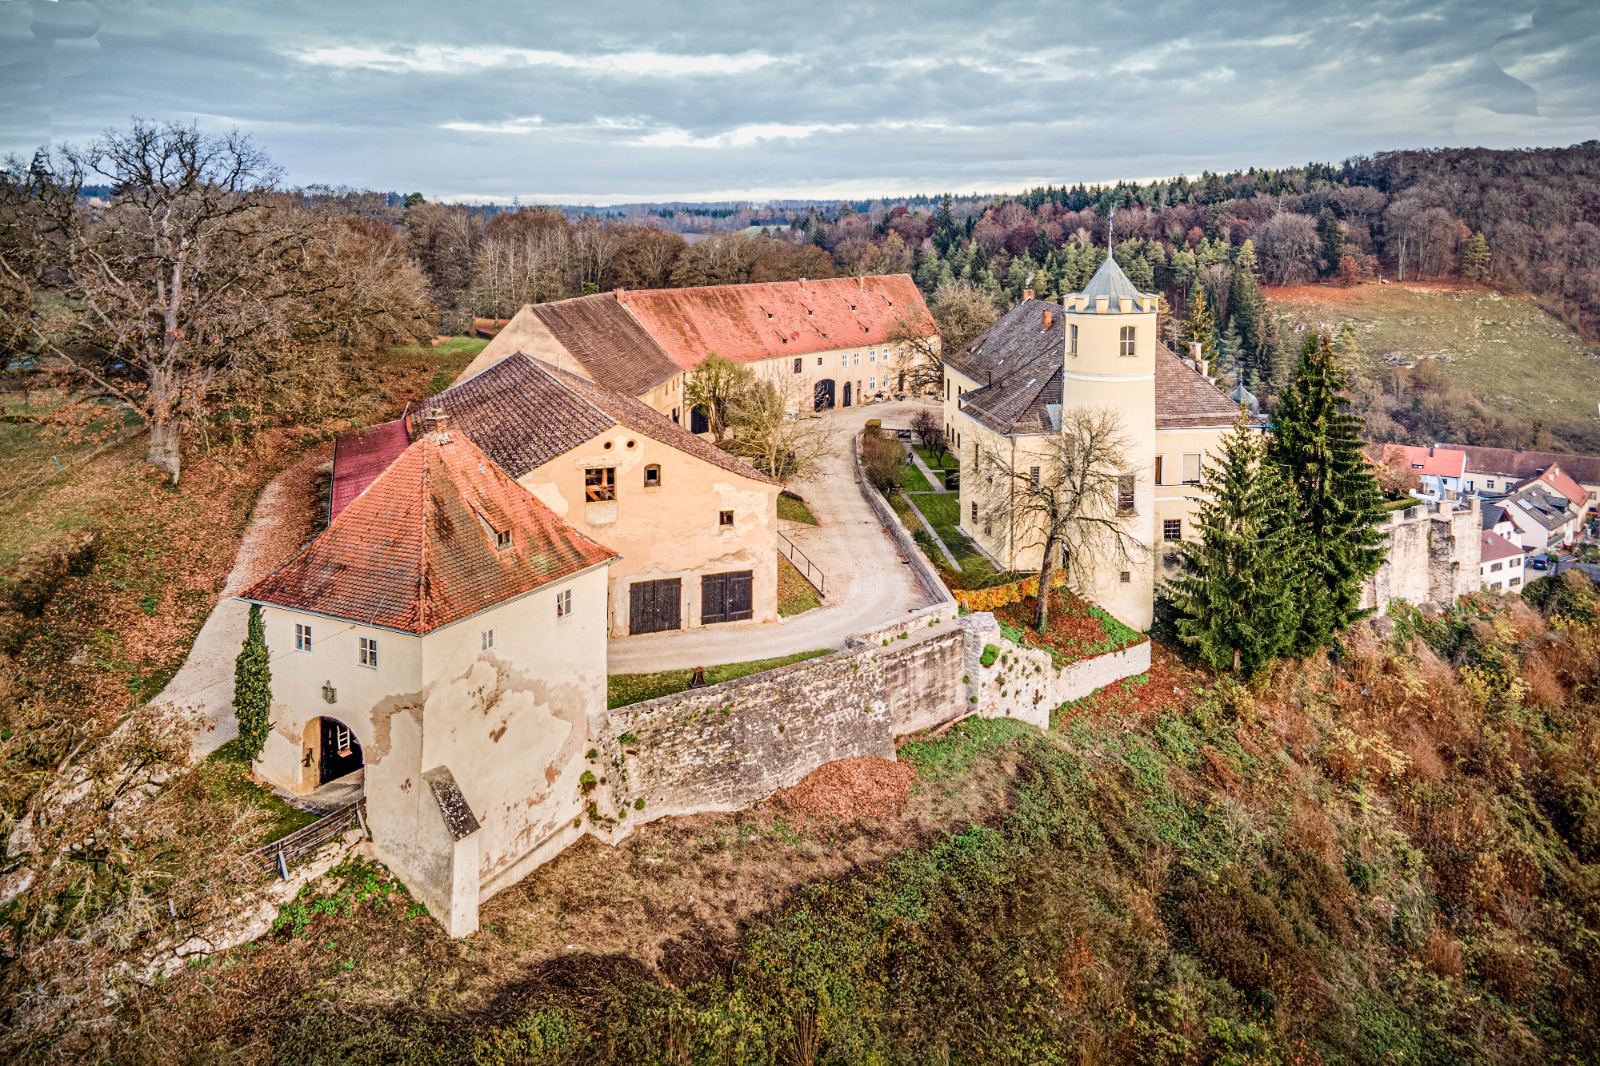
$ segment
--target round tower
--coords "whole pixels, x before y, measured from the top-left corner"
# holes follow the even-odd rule
[[[1157,350],[1157,295],[1139,292],[1109,254],[1083,291],[1064,295],[1065,344],[1062,405],[1064,419],[1073,408],[1111,409],[1120,415],[1126,446],[1125,474],[1133,476],[1133,509],[1127,527],[1144,549],[1132,562],[1109,559],[1096,565],[1094,586],[1080,590],[1123,622],[1145,631],[1150,625],[1153,609],[1156,530],[1154,469],[1156,452],[1155,377]]]

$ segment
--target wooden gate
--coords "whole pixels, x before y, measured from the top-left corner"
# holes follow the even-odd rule
[[[672,579],[633,582],[630,587],[630,604],[629,633],[635,635],[676,630],[681,628],[681,579]]]
[[[717,574],[703,575],[701,592],[702,624],[709,624],[745,620],[753,618],[753,571],[740,571]]]

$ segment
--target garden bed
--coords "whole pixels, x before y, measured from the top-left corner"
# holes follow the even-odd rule
[[[1065,589],[1056,589],[1051,594],[1048,632],[1041,634],[1032,628],[1036,596],[1026,596],[1014,603],[998,607],[993,612],[1006,636],[1022,645],[1048,651],[1058,667],[1087,658],[1124,649],[1145,639],[1143,635],[1116,620],[1102,609],[1081,599]]]

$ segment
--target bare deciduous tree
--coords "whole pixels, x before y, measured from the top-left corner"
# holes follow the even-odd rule
[[[1321,245],[1315,220],[1308,216],[1281,211],[1257,226],[1254,232],[1255,246],[1264,277],[1274,284],[1287,285],[1315,277]]]
[[[1120,413],[1106,408],[1077,407],[1063,410],[1061,431],[1040,439],[1017,457],[1015,466],[1005,454],[981,452],[978,477],[994,487],[987,508],[990,519],[1010,526],[1018,548],[1040,548],[1039,588],[1033,625],[1042,633],[1048,628],[1048,593],[1058,569],[1064,568],[1069,584],[1083,589],[1108,570],[1127,569],[1143,560],[1149,550],[1131,529],[1131,505],[1138,474],[1128,472],[1131,447]]]
[[[938,455],[946,454],[945,428],[938,414],[931,410],[924,408],[916,412],[911,418],[910,427],[919,444]]]
[[[822,459],[831,448],[826,422],[811,412],[811,397],[786,377],[753,380],[730,396],[726,410],[732,436],[727,449],[778,481],[786,484],[813,479],[820,471]]]

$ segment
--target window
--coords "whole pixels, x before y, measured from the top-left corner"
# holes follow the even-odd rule
[[[616,500],[615,477],[615,468],[603,467],[601,468],[587,468],[585,474],[586,502],[603,502]]]
[[[1512,568],[1521,568],[1522,564],[1522,558],[1519,556],[1512,559],[1508,565]]]
[[[793,361],[793,373],[797,374],[802,373],[803,363],[803,357],[796,357]]]
[[[951,398],[951,383],[948,379],[945,384],[945,397],[947,401]]]
[[[1041,468],[1038,466],[1032,466],[1029,473],[1030,483],[1030,488],[1036,491],[1040,488],[1041,480]]]
[[[874,376],[868,378],[868,387],[869,391],[875,391],[877,387],[877,378]]]
[[[1126,584],[1131,583],[1131,571],[1120,571],[1120,582]]]
[[[511,546],[512,542],[512,534],[510,530],[495,530],[495,536],[496,548],[502,550]]]
[[[1131,357],[1135,355],[1135,327],[1125,326],[1120,329],[1120,355],[1124,357]]]
[[[310,652],[312,647],[312,627],[308,624],[296,624],[295,625],[295,651]]]
[[[876,362],[877,352],[875,349],[868,352],[868,360],[869,364]]]
[[[1489,566],[1490,572],[1497,572],[1503,569],[1503,562],[1494,562]]]
[[[820,367],[823,365],[823,358],[819,355],[816,359],[816,365]]]
[[[650,464],[645,466],[644,471],[644,486],[647,488],[657,488],[661,486],[661,467],[657,464]]]
[[[1185,453],[1182,458],[1182,476],[1184,485],[1199,485],[1201,481],[1201,469],[1202,457],[1200,453]]]
[[[1078,326],[1075,324],[1071,324],[1068,330],[1068,354],[1075,356],[1078,354]]]
[[[849,354],[847,353],[841,355],[841,367],[848,367],[850,364]]]
[[[858,366],[860,365],[861,355],[858,351],[853,354],[853,365]]]
[[[680,417],[679,408],[675,407],[674,406],[672,414],[672,419],[675,424],[680,423]]]
[[[1520,586],[1522,583],[1522,577],[1518,576],[1510,577],[1509,586],[1514,588]]]
[[[1117,484],[1117,510],[1119,515],[1130,515],[1135,513],[1135,476],[1130,474],[1118,475]]]
[[[1167,541],[1177,541],[1182,539],[1182,523],[1181,519],[1168,519],[1163,521],[1163,539]]]
[[[568,589],[558,592],[555,601],[557,618],[562,619],[568,617],[572,614],[573,607],[572,590]]]
[[[975,522],[978,517],[978,505],[975,500],[970,503],[970,520]]]
[[[1490,490],[1495,490],[1495,483],[1494,479],[1487,479],[1486,482],[1486,488]]]
[[[732,529],[734,526],[734,512],[731,510],[724,510],[719,512],[719,528],[726,529]]]
[[[492,651],[495,647],[495,629],[490,629],[481,632],[480,637],[480,651]]]
[[[1164,456],[1159,455],[1156,457],[1155,470],[1155,483],[1157,486],[1166,484],[1164,473]]]
[[[359,637],[359,664],[364,667],[376,669],[378,663],[378,650],[376,638]]]

